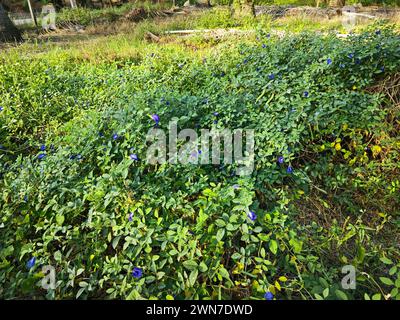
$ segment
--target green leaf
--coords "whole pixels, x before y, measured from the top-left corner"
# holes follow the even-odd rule
[[[197,269],[198,265],[196,261],[192,260],[187,260],[182,263],[185,268],[191,271]]]
[[[253,231],[255,233],[260,233],[262,230],[262,228],[258,226],[254,228]]]
[[[79,289],[76,296],[76,299],[78,299],[85,290],[87,288],[83,287]]]
[[[346,294],[342,291],[337,289],[336,291],[335,289],[335,293],[338,298],[342,300],[348,300],[348,298]]]
[[[266,254],[265,248],[263,246],[260,250],[260,254],[262,258],[265,258]]]
[[[78,276],[84,272],[84,270],[85,269],[81,268],[77,270],[76,275],[77,276]]]
[[[239,253],[235,252],[236,253],[232,254],[231,258],[234,260],[237,260],[241,258],[243,256]]]
[[[385,284],[390,286],[394,285],[393,281],[390,279],[386,277],[380,277],[381,282]]]
[[[220,229],[217,231],[216,238],[219,242],[220,241],[222,240],[225,234],[225,229]]]
[[[316,293],[316,294],[313,295],[315,296],[317,300],[324,300],[324,298],[320,295]]]
[[[57,214],[56,216],[56,220],[57,224],[61,226],[65,220],[65,219],[64,215]]]
[[[356,258],[358,263],[362,263],[365,257],[365,255],[366,251],[364,247],[360,246],[359,246],[357,251],[357,255]]]
[[[226,225],[225,221],[221,219],[217,219],[215,222],[216,225],[221,228],[225,226]]]
[[[393,266],[389,271],[389,275],[391,275],[391,276],[395,274],[397,271],[397,266]]]
[[[54,259],[58,262],[61,262],[62,258],[62,255],[60,251],[58,250],[54,253],[53,257],[54,255]]]
[[[399,291],[399,289],[397,288],[393,288],[390,293],[391,297],[396,297]]]
[[[297,240],[293,238],[289,240],[289,242],[292,247],[294,252],[296,253],[300,253],[302,249],[303,243],[302,241]]]
[[[135,290],[132,290],[129,294],[126,299],[129,300],[136,300],[140,298],[140,295],[138,291],[136,290],[138,289],[133,289]]]
[[[379,293],[377,293],[372,296],[372,300],[381,300],[381,294]]]
[[[198,274],[198,270],[197,269],[192,271],[191,272],[189,276],[189,280],[190,286],[194,287],[193,286],[195,285],[197,278]]]
[[[270,240],[269,244],[269,248],[271,252],[275,255],[276,255],[278,248],[278,244],[276,240]]]
[[[218,272],[222,277],[230,281],[231,281],[230,279],[229,272],[223,267],[221,267]]]
[[[233,231],[237,230],[239,226],[238,225],[234,225],[230,223],[228,223],[226,227],[227,230],[229,231]]]
[[[199,268],[200,272],[206,272],[208,269],[207,265],[203,262],[202,261],[199,265]]]
[[[320,276],[319,281],[324,288],[328,288],[329,286],[328,282],[323,278],[322,279]]]
[[[115,249],[116,248],[121,237],[122,236],[118,236],[114,238],[112,242],[112,247]]]
[[[380,258],[380,260],[385,264],[393,264],[393,262],[389,259],[385,257]]]

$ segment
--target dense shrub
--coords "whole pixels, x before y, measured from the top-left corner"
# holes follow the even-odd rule
[[[73,22],[85,25],[100,23],[111,23],[122,18],[133,9],[139,7],[145,9],[147,13],[163,9],[170,8],[172,4],[168,1],[155,3],[156,2],[144,1],[139,2],[129,2],[118,6],[114,6],[97,9],[89,8],[82,6],[75,8],[63,7],[57,14],[56,19],[57,23]]]
[[[378,277],[386,278],[383,291],[394,289],[396,269],[381,268],[383,264],[394,265],[399,252],[394,238],[385,237],[386,228],[398,233],[399,183],[399,139],[387,117],[399,119],[380,94],[365,90],[379,81],[400,71],[400,38],[383,25],[380,30],[373,30],[342,40],[335,37],[303,34],[280,39],[261,33],[256,44],[240,43],[220,48],[219,52],[202,59],[195,59],[162,50],[154,51],[140,65],[129,61],[92,66],[85,63],[71,66],[65,61],[15,59],[1,65],[0,162],[1,213],[0,230],[0,297],[99,298],[262,298],[267,290],[279,298],[368,298],[381,290]],[[233,174],[234,165],[149,165],[144,161],[147,148],[145,135],[155,122],[148,116],[155,113],[160,117],[160,127],[166,129],[170,120],[177,119],[180,128],[250,128],[256,130],[255,169],[251,176],[240,177]],[[357,290],[344,292],[340,288],[342,264],[354,264],[359,272]],[[40,265],[53,265],[56,269],[57,289],[45,291],[35,284],[42,277]],[[377,198],[378,193],[389,207],[377,201],[374,208],[367,200]],[[250,210],[257,215],[253,222],[248,216]],[[305,215],[314,215],[313,220],[300,218]],[[130,154],[137,154],[138,160],[131,159]],[[378,215],[371,220],[366,213]]]

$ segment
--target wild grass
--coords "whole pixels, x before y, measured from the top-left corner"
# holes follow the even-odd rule
[[[312,32],[335,32],[344,33],[349,32],[343,26],[341,17],[328,18],[303,15],[295,16],[287,16],[275,19],[268,15],[262,15],[252,18],[238,18],[233,16],[229,6],[219,6],[211,9],[196,10],[187,14],[180,14],[169,17],[159,17],[143,20],[135,23],[124,19],[117,19],[113,22],[89,23],[83,32],[77,32],[61,29],[56,32],[38,36],[34,34],[26,35],[27,41],[16,48],[12,46],[5,50],[6,55],[20,55],[26,57],[32,57],[45,54],[49,57],[67,56],[69,61],[84,60],[99,63],[106,61],[125,60],[139,61],[145,55],[154,48],[163,47],[181,50],[200,52],[208,50],[227,39],[219,39],[205,38],[201,33],[190,37],[166,36],[165,31],[188,29],[235,29],[251,31],[247,36],[255,34],[255,30],[262,29],[267,32],[272,32],[276,31],[285,33]],[[119,8],[109,8],[95,11],[91,14],[89,9],[65,10],[63,19],[75,19],[72,14],[79,16],[82,14],[85,18],[78,18],[82,21],[90,15],[99,17],[111,14],[121,15],[137,4],[133,3],[125,5]],[[145,38],[148,31],[161,37],[161,42],[151,43]],[[354,30],[359,31],[375,21],[365,19],[359,22]],[[160,8],[167,5],[149,4],[149,8]],[[399,15],[391,18],[390,22],[400,22]],[[231,35],[227,40],[233,40]]]

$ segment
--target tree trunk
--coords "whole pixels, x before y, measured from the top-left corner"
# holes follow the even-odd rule
[[[21,33],[15,26],[11,20],[1,4],[0,5],[0,42],[17,41],[22,41],[22,38]]]
[[[254,4],[253,0],[234,0],[233,3],[233,5],[234,15],[238,17],[250,16],[255,17]]]
[[[341,7],[345,6],[345,0],[329,0],[329,6],[332,7]]]

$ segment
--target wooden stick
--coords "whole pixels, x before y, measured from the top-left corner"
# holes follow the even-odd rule
[[[36,17],[33,11],[30,0],[27,0],[28,5],[32,19],[34,22],[36,27],[38,27],[38,26],[37,22]]]

